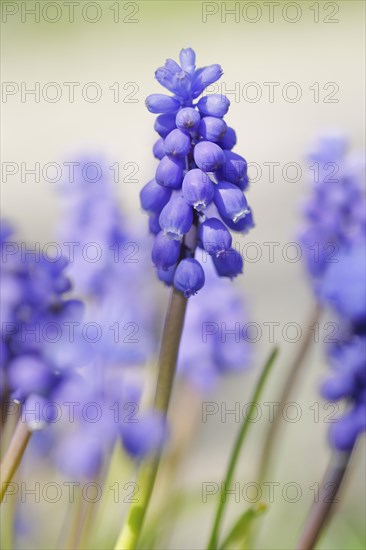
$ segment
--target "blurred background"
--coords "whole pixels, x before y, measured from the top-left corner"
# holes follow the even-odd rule
[[[2,187],[1,194],[2,216],[13,221],[22,239],[46,243],[55,239],[55,222],[59,215],[56,180],[68,178],[67,163],[83,155],[106,161],[128,223],[141,227],[149,243],[146,218],[139,206],[139,190],[153,176],[156,162],[152,155],[154,116],[147,112],[143,101],[148,94],[162,91],[153,74],[168,56],[176,60],[182,47],[192,47],[196,50],[198,67],[219,62],[225,72],[215,91],[226,93],[232,102],[226,121],[237,131],[238,141],[235,151],[247,158],[252,184],[247,196],[254,213],[256,226],[246,237],[236,239],[244,248],[245,274],[234,283],[246,299],[249,322],[257,323],[264,332],[253,348],[253,364],[250,372],[224,379],[205,400],[230,410],[248,403],[259,368],[272,346],[266,323],[279,323],[274,339],[280,348],[280,357],[264,397],[265,402],[275,402],[297,345],[283,336],[283,329],[288,323],[300,325],[307,333],[314,299],[301,260],[295,262],[287,243],[295,242],[301,223],[301,204],[309,190],[309,167],[303,159],[311,142],[323,129],[339,129],[349,137],[352,149],[364,150],[365,4],[358,1],[316,2],[288,2],[112,1],[82,2],[2,2]],[[313,345],[295,397],[301,413],[296,422],[284,422],[279,454],[267,480],[278,483],[275,498],[261,524],[256,547],[270,549],[292,548],[329,459],[327,411],[317,392],[327,368],[323,355],[326,319],[320,321],[320,341]],[[194,440],[176,484],[195,495],[166,541],[167,549],[199,549],[205,546],[216,502],[215,496],[202,503],[202,483],[220,483],[238,426],[235,416],[211,415],[204,423],[198,410]],[[365,503],[364,440],[358,448],[346,493],[339,507],[337,517],[322,540],[320,548],[363,548]],[[20,536],[21,548],[47,548],[60,520],[57,507],[24,505],[25,515],[42,522],[43,535]],[[244,485],[255,480],[257,463],[268,421],[264,414],[254,427],[238,468],[237,480]],[[99,519],[111,532],[112,541],[124,511],[111,500]],[[298,484],[302,492],[296,502],[282,495],[287,483]],[[247,503],[231,498],[228,518],[236,517]],[[168,294],[152,278],[151,283],[157,298]],[[36,481],[42,472],[25,466],[29,479]],[[106,548],[97,528],[93,544],[99,548]],[[270,243],[274,243],[274,258],[269,257]]]

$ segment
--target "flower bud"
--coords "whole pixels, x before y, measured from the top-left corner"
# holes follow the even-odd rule
[[[161,212],[159,220],[161,228],[168,237],[179,240],[185,234],[190,230],[193,222],[193,214],[192,209],[182,197],[173,197],[166,205]]]
[[[230,105],[229,99],[225,96],[221,94],[213,94],[202,97],[199,101],[197,105],[200,112],[203,116],[207,116],[222,117],[227,113]]]
[[[201,141],[194,147],[194,151],[193,153],[195,162],[198,167],[205,172],[213,172],[218,170],[222,165],[225,161],[225,157],[223,152],[221,148],[216,144],[208,141]]]
[[[176,116],[175,122],[177,127],[181,130],[189,131],[193,131],[197,129],[201,119],[199,112],[197,110],[190,107],[186,107],[179,110]]]
[[[146,99],[146,106],[149,111],[156,114],[163,113],[175,113],[179,109],[180,105],[179,101],[172,97],[164,94],[150,94]]]
[[[220,214],[224,218],[228,218],[235,223],[246,215],[249,211],[246,199],[242,192],[234,184],[224,181],[220,181],[215,187],[214,202]]]
[[[157,275],[160,281],[164,283],[168,286],[172,286],[174,281],[174,276],[176,268],[176,265],[173,265],[166,270],[158,269],[157,271]]]
[[[226,132],[227,126],[225,122],[220,118],[208,116],[201,119],[198,129],[199,134],[206,140],[214,142],[217,142],[222,139]]]
[[[248,213],[242,218],[235,223],[231,219],[223,217],[222,218],[225,224],[232,230],[245,234],[255,226],[253,218],[252,211],[248,205]]]
[[[183,180],[182,189],[183,196],[187,203],[198,211],[202,211],[212,202],[214,195],[214,185],[206,173],[199,169],[193,169],[188,171]]]
[[[236,145],[237,141],[236,133],[235,132],[233,128],[229,127],[227,127],[226,133],[218,143],[218,144],[221,148],[226,150],[230,150]]]
[[[218,257],[221,255],[226,253],[232,246],[232,238],[229,231],[221,221],[216,218],[210,218],[200,224],[199,231],[199,240],[204,250],[209,254]]]
[[[212,64],[196,72],[193,79],[191,88],[192,92],[192,97],[195,98],[199,96],[207,87],[215,82],[222,77],[223,71],[220,65],[216,64]]]
[[[158,269],[166,271],[170,267],[177,263],[180,253],[180,243],[178,240],[172,239],[166,236],[162,230],[155,238],[152,249],[152,260],[154,264]]]
[[[180,72],[181,70],[180,66],[172,59],[167,59],[165,64],[163,67],[159,67],[155,72],[155,78],[159,83],[170,91],[174,93],[174,78],[175,74]]]
[[[332,446],[341,451],[348,451],[352,450],[359,435],[365,431],[365,406],[363,402],[350,410],[335,423],[331,424],[329,435],[329,438]]]
[[[127,452],[136,459],[142,459],[157,450],[162,448],[167,438],[168,434],[166,421],[162,413],[156,410],[151,410],[139,419],[137,423],[126,422],[122,423],[120,429],[123,445]]]
[[[151,234],[156,235],[161,231],[160,223],[159,221],[160,213],[154,213],[149,215],[149,230]]]
[[[183,69],[185,71],[190,74],[194,74],[193,73],[195,69],[195,60],[196,56],[194,50],[191,48],[185,48],[187,49],[182,49],[180,53],[180,62]]]
[[[224,150],[225,162],[220,169],[218,174],[219,178],[229,182],[238,185],[240,188],[240,182],[244,181],[247,185],[247,163],[245,159],[239,155],[228,150]]]
[[[179,189],[181,186],[183,178],[183,168],[182,163],[179,159],[175,159],[167,156],[163,157],[158,166],[156,172],[156,180],[159,185],[173,189]]]
[[[143,188],[140,193],[140,200],[142,208],[146,211],[150,213],[160,213],[163,208],[169,200],[172,192],[171,189],[162,187],[162,186],[156,183],[155,178],[146,184]]]
[[[176,126],[175,121],[176,117],[175,113],[168,113],[166,114],[162,114],[157,117],[154,124],[154,130],[164,139]]]
[[[234,249],[230,249],[227,254],[221,255],[218,257],[213,256],[213,260],[217,273],[221,277],[227,277],[231,279],[235,278],[239,274],[243,273],[243,259],[241,255]]]
[[[155,76],[159,83],[177,96],[178,96],[185,100],[190,98],[191,94],[191,75],[185,71],[172,59],[167,59],[167,60],[164,66],[157,69]]]
[[[24,354],[13,360],[9,372],[9,384],[11,389],[19,391],[23,397],[26,397],[32,393],[45,394],[50,390],[55,382],[55,376],[45,362],[40,358],[36,356]]]
[[[177,267],[174,278],[174,285],[176,289],[183,293],[186,298],[187,298],[195,294],[204,286],[205,278],[204,272],[202,267],[198,261],[192,258],[188,258],[182,260]]]
[[[154,157],[160,160],[164,157],[165,153],[164,146],[164,141],[161,137],[160,139],[156,141],[153,147],[153,151]]]
[[[163,148],[165,153],[170,156],[177,157],[183,157],[187,155],[190,151],[191,141],[189,135],[179,129],[174,129],[168,135],[165,139]]]
[[[235,184],[241,191],[245,191],[248,187],[249,183],[249,178],[247,174],[245,174],[240,180],[235,183]]]

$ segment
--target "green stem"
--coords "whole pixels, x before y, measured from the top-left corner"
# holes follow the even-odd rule
[[[0,502],[2,502],[11,481],[17,469],[26,448],[31,435],[31,433],[28,428],[27,424],[20,419],[18,422],[16,429],[11,441],[8,449],[1,464],[0,481],[1,479],[0,498]]]
[[[7,500],[4,503],[0,510],[0,523],[1,527],[0,536],[0,548],[10,550],[15,548],[14,543],[14,522],[15,512],[18,500],[17,495],[13,493],[7,496]]]
[[[304,529],[297,546],[297,550],[312,550],[315,546],[320,536],[330,517],[336,503],[338,494],[351,459],[352,451],[348,452],[337,452],[333,457],[328,467],[321,487],[322,487],[317,502],[314,503],[307,520]]]
[[[181,293],[173,289],[167,313],[164,329],[159,360],[159,372],[154,403],[154,407],[166,416],[168,409],[176,367],[179,347],[183,327],[187,301]],[[130,507],[127,519],[121,531],[114,550],[134,550],[137,546],[146,513],[153,489],[161,457],[161,448],[142,465],[137,481],[139,500]]]
[[[241,425],[232,453],[223,485],[226,491],[231,489],[235,468],[238,461],[239,455],[252,422],[251,421],[256,411],[256,407],[259,400],[266,381],[271,369],[278,354],[278,348],[275,348],[271,353],[265,364],[251,400],[251,405],[245,418]],[[216,550],[218,547],[218,541],[220,528],[226,502],[220,495],[213,528],[208,546],[208,550]]]

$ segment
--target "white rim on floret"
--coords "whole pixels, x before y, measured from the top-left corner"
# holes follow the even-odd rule
[[[245,217],[249,212],[251,211],[246,208],[242,210],[237,214],[233,217],[233,222],[236,223],[241,219]]]

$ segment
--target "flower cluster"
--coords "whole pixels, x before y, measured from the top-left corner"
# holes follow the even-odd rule
[[[149,288],[151,282],[147,266],[149,262],[146,246],[137,226],[133,226],[126,218],[120,206],[107,163],[99,158],[97,163],[89,156],[77,159],[74,182],[64,182],[60,187],[60,220],[58,232],[59,238],[64,247],[64,253],[68,255],[72,243],[72,259],[68,267],[68,273],[72,281],[75,292],[84,297],[86,302],[84,324],[95,323],[100,335],[91,346],[93,359],[97,356],[105,362],[125,365],[140,364],[146,360],[153,348],[154,309]],[[97,164],[100,169],[100,178],[86,179],[83,166]]]
[[[305,205],[304,214],[306,221],[306,227],[299,237],[304,249],[308,271],[316,283],[322,277],[329,266],[336,260],[338,251],[342,248],[351,246],[364,238],[366,227],[365,193],[363,187],[365,161],[357,154],[347,154],[347,141],[342,134],[328,133],[321,136],[313,145],[307,159],[309,163],[314,183],[310,197]]]
[[[140,412],[140,401],[143,385],[143,371],[139,368],[152,351],[155,316],[151,301],[149,273],[143,242],[137,231],[133,232],[121,209],[105,163],[99,159],[98,165],[101,169],[101,177],[93,181],[85,179],[82,168],[85,164],[92,164],[91,158],[79,159],[74,183],[64,183],[61,187],[62,206],[59,233],[63,243],[75,243],[73,258],[68,270],[76,291],[85,296],[84,326],[95,325],[96,334],[87,339],[83,338],[76,343],[82,350],[82,357],[74,376],[67,385],[62,387],[57,397],[59,403],[76,402],[74,421],[70,424],[68,411],[63,415],[67,421],[60,425],[58,441],[54,448],[53,454],[56,462],[62,471],[75,478],[92,478],[98,475],[104,460],[110,453],[119,437],[125,450],[136,459],[140,459],[158,445],[166,433],[163,419],[153,410]],[[96,261],[89,261],[84,252],[91,242],[99,253]]]
[[[222,75],[222,68],[217,64],[195,69],[195,52],[189,48],[180,51],[180,65],[171,59],[155,72],[156,80],[175,95],[153,94],[147,97],[146,104],[149,111],[158,115],[154,127],[160,137],[153,147],[153,154],[159,161],[154,178],[145,185],[140,194],[142,208],[150,214],[149,227],[155,238],[152,251],[152,258],[157,270],[159,278],[168,284],[172,284],[188,298],[203,287],[205,281],[203,267],[194,257],[197,244],[211,256],[218,275],[232,278],[242,272],[243,264],[242,258],[232,246],[231,230],[247,232],[254,225],[251,212],[243,192],[248,187],[247,164],[245,159],[232,151],[236,143],[236,132],[225,123],[224,117],[228,111],[230,103],[226,96],[220,94],[202,95],[207,86],[217,81]]]
[[[306,206],[305,212],[307,224],[306,230],[302,233],[301,240],[307,252],[307,266],[313,280],[317,299],[323,306],[330,307],[338,314],[341,333],[339,341],[331,345],[328,353],[333,375],[322,385],[322,394],[325,399],[332,401],[344,399],[348,405],[347,412],[330,428],[330,437],[333,447],[342,450],[349,450],[353,447],[358,436],[366,427],[366,293],[365,289],[366,269],[365,261],[366,255],[365,231],[366,225],[366,196],[363,186],[364,160],[357,155],[347,155],[347,141],[342,135],[326,134],[318,140],[309,155],[313,171],[317,179],[312,195]]]
[[[1,234],[2,273],[1,282],[1,316],[2,320],[1,333],[1,398],[7,402],[10,396],[24,405],[25,410],[38,410],[31,406],[36,402],[46,406],[54,394],[70,378],[75,362],[74,349],[67,338],[59,332],[59,328],[68,324],[78,323],[82,316],[83,306],[79,300],[67,299],[65,295],[71,288],[69,279],[64,272],[68,262],[62,257],[53,261],[43,255],[21,255],[19,244],[11,239],[12,231],[6,223],[1,223]],[[35,413],[26,418],[30,427],[34,429],[43,424]]]
[[[218,280],[212,263],[205,262],[204,267],[206,284],[195,300],[188,303],[184,329],[178,359],[178,371],[195,389],[202,393],[213,390],[222,375],[230,373],[241,372],[249,367],[251,358],[250,346],[242,332],[247,316],[242,297],[234,285],[228,281]],[[215,300],[210,299],[215,295]]]
[[[325,275],[320,288],[320,296],[323,302],[329,305],[338,313],[343,332],[339,342],[333,344],[329,351],[329,359],[334,375],[325,382],[322,387],[322,396],[328,400],[333,401],[345,399],[348,405],[347,411],[336,423],[331,425],[330,438],[333,445],[337,448],[343,450],[352,449],[358,436],[366,430],[366,290],[365,286],[366,274],[366,242],[364,241],[348,249],[343,250],[339,255],[337,263],[333,263],[328,269]]]

